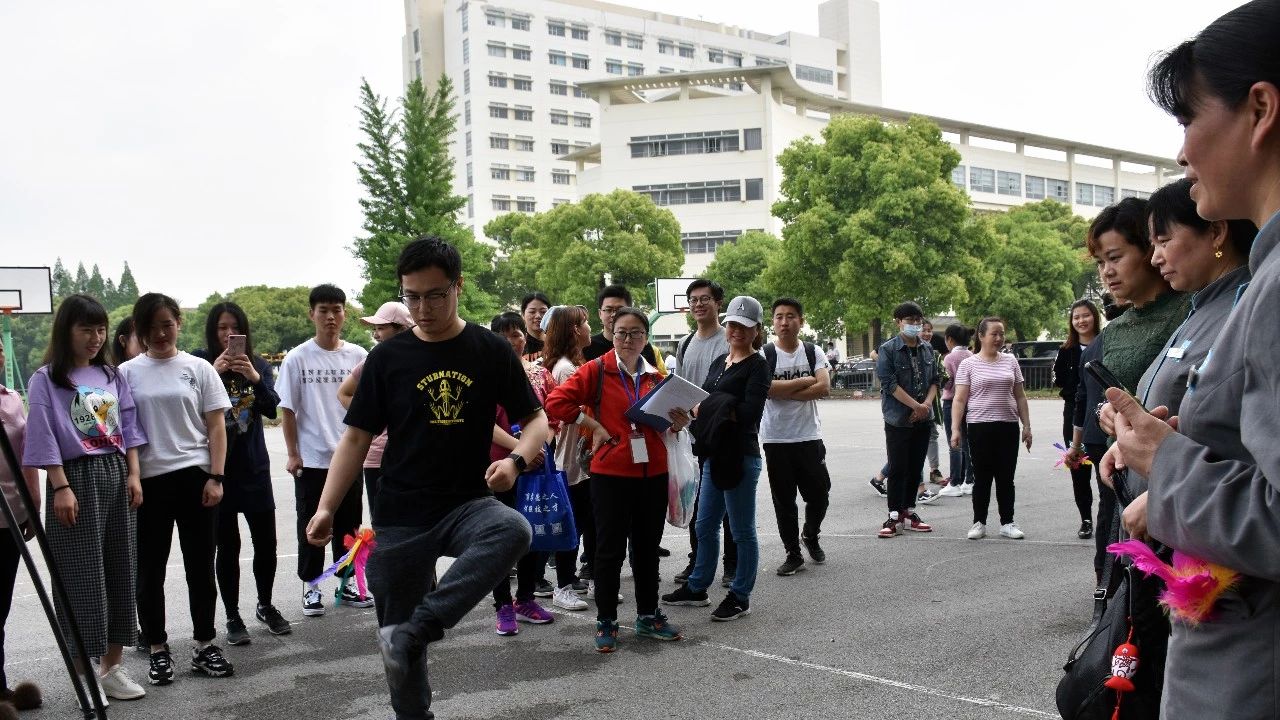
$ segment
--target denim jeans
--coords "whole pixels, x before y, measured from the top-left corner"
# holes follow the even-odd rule
[[[943,400],[943,417],[945,434],[949,450],[949,471],[952,485],[959,485],[967,483],[973,483],[972,463],[969,454],[969,448],[967,438],[962,438],[960,449],[950,449],[950,442],[952,435],[952,414],[953,400]]]
[[[743,478],[738,486],[730,490],[722,490],[716,487],[711,478],[711,460],[704,461],[699,492],[699,506],[696,520],[699,544],[694,570],[688,580],[689,590],[704,592],[714,579],[720,549],[718,527],[727,510],[734,541],[738,551],[738,562],[730,589],[738,599],[749,601],[755,583],[759,560],[759,544],[756,532],[756,492],[762,465],[761,457],[743,457]]]

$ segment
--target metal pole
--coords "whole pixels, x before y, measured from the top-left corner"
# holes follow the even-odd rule
[[[57,620],[55,610],[17,523],[15,515],[6,498],[0,492],[0,506],[36,589],[68,672],[85,718],[108,718],[99,693],[87,691],[83,679],[75,669],[70,650]],[[80,661],[86,672],[94,672],[77,625],[59,572],[54,562],[33,500],[22,476],[20,464],[7,434],[3,421],[0,421],[0,445],[28,515],[29,521],[46,562],[52,588],[64,606]]]
[[[12,312],[10,308],[4,308],[2,321],[3,335],[3,348],[5,360],[4,365],[4,379],[5,387],[10,388],[16,387],[14,382],[15,378],[16,358],[13,354],[13,346],[11,326],[11,316]]]

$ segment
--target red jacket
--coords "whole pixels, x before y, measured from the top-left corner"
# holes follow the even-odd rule
[[[590,473],[629,477],[651,477],[667,473],[667,463],[665,446],[660,432],[646,425],[636,424],[636,429],[644,434],[649,461],[645,463],[633,463],[630,450],[632,423],[623,415],[634,401],[629,395],[630,383],[624,388],[615,352],[609,352],[601,357],[605,374],[601,388],[600,417],[596,418],[617,442],[603,445],[591,459]],[[601,364],[594,359],[584,364],[547,396],[543,407],[549,419],[564,422],[573,422],[583,408],[590,409],[594,406]],[[663,376],[649,365],[651,371],[640,375],[640,396],[651,391]]]

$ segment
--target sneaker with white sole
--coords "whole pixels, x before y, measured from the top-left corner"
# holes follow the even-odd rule
[[[218,646],[211,644],[203,648],[193,647],[192,652],[191,671],[203,673],[212,677],[228,677],[234,674],[233,665],[227,660]]]
[[[370,595],[360,593],[356,581],[354,577],[350,577],[344,583],[341,595],[341,604],[356,608],[367,608],[374,606],[374,600]]]
[[[981,539],[985,537],[985,524],[980,522],[975,522],[967,534],[967,538],[973,540]]]
[[[932,526],[922,521],[919,515],[914,512],[910,512],[903,518],[904,522],[904,529],[916,532],[925,533],[932,532]]]
[[[948,484],[942,487],[937,494],[940,497],[961,497],[966,495],[961,486],[953,485]]]
[[[972,496],[974,489],[974,483],[970,482],[969,483],[965,483],[961,486],[963,494],[967,496]]]
[[[325,612],[322,596],[318,588],[307,586],[302,601],[302,611],[304,616],[312,617],[323,616]]]
[[[134,700],[145,696],[147,691],[130,677],[123,666],[118,664],[110,669],[106,674],[99,677],[98,681],[105,695],[110,698],[120,700]]]
[[[931,490],[926,490],[918,494],[916,501],[918,504],[923,505],[931,504],[938,499],[939,495]]]
[[[589,599],[595,599],[596,595],[596,591],[595,580],[590,580],[588,586],[585,596]],[[619,592],[618,595],[618,602],[620,603],[624,601],[623,593]]]
[[[1002,524],[999,530],[999,536],[1010,539],[1025,539],[1025,533],[1013,522]]]
[[[534,600],[530,599],[525,601],[516,601],[514,607],[517,621],[534,624],[546,624],[554,622],[554,616],[549,613]]]
[[[570,584],[564,587],[558,588],[554,591],[552,602],[553,606],[567,610],[574,611],[584,610],[588,608],[588,604],[574,591]]]
[[[886,520],[877,534],[879,538],[891,538],[902,533],[900,525],[900,519],[891,517]]]
[[[869,479],[869,484],[878,495],[883,498],[887,498],[888,495],[884,480],[874,476]]]
[[[97,693],[99,699],[104,709],[109,706],[108,696],[105,693],[101,682],[96,682],[92,674],[81,678],[85,685],[86,697],[89,703],[88,709],[77,699],[77,705],[83,710],[93,710],[93,693]]]
[[[163,649],[150,653],[149,660],[150,666],[148,674],[149,683],[153,685],[166,685],[172,682],[174,677],[173,661],[167,643]]]

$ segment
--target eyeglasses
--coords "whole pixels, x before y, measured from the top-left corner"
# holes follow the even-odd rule
[[[618,306],[616,307],[601,307],[600,310],[601,313],[611,316],[615,315],[626,306]]]
[[[689,306],[697,306],[705,304],[711,304],[715,301],[712,296],[696,296],[688,298]]]
[[[430,292],[425,295],[409,294],[400,295],[399,298],[408,308],[417,308],[425,301],[428,308],[437,309],[444,307],[451,291],[456,287],[457,281],[455,280],[449,284],[445,290]]]
[[[640,329],[629,331],[614,331],[613,335],[616,339],[620,339],[624,341],[637,340],[642,340],[647,334],[646,330]]]

